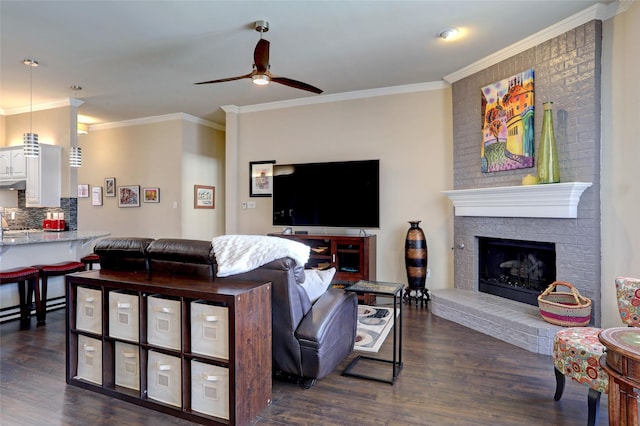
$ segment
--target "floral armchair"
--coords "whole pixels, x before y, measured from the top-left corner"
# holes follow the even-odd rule
[[[557,333],[554,339],[553,359],[554,363],[556,380],[556,390],[554,398],[556,401],[560,399],[564,390],[565,376],[589,387],[588,402],[588,426],[597,424],[600,397],[602,393],[607,393],[609,380],[608,374],[600,367],[599,360],[605,349],[598,339],[601,328],[589,327],[573,327],[561,330]],[[615,279],[617,300],[620,316],[623,322],[629,326],[640,327],[640,279],[625,277],[619,277]]]

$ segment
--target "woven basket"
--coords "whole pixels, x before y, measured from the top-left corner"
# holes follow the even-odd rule
[[[545,291],[538,296],[538,303],[541,315],[544,320],[555,325],[566,326],[585,326],[589,324],[590,320],[592,304],[590,299],[580,295],[577,289],[570,283],[559,281],[555,281],[547,287]],[[564,286],[569,288],[572,292],[554,292],[556,286]]]

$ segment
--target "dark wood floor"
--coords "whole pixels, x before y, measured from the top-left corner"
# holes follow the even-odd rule
[[[269,425],[567,425],[586,425],[587,387],[568,380],[563,398],[556,403],[553,399],[555,381],[550,357],[532,353],[489,337],[433,315],[426,309],[413,306],[404,309],[404,367],[394,385],[341,376],[340,372],[354,356],[347,358],[338,370],[307,391],[291,383],[273,381],[273,404],[261,413],[254,423]],[[47,314],[47,326],[35,328],[35,318],[30,329],[20,330],[17,321],[0,325],[0,424],[7,426],[22,425],[182,425],[191,423],[103,395],[66,385],[64,377],[64,312],[60,310]],[[607,397],[602,395],[599,425],[607,425]],[[379,355],[390,355],[391,340],[389,336]],[[385,371],[390,371],[390,365],[384,365]]]

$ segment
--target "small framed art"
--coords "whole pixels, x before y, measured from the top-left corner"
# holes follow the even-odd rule
[[[155,187],[146,187],[148,188],[143,188],[143,194],[144,196],[143,201],[146,203],[159,203],[159,188]]]
[[[77,188],[77,197],[80,198],[88,198],[89,196],[89,185],[87,184],[79,184]]]
[[[271,197],[273,190],[273,165],[276,161],[261,161],[259,162],[250,162],[250,197]]]
[[[194,208],[199,209],[213,209],[215,206],[215,187],[213,186],[194,185]]]
[[[117,187],[118,193],[118,207],[140,207],[140,185],[130,185],[128,186],[121,186]]]
[[[105,196],[108,197],[115,197],[116,195],[116,182],[115,177],[109,177],[105,178]]]
[[[103,204],[103,197],[102,199],[103,192],[103,188],[101,187],[94,187],[91,189],[92,201],[92,205],[95,206],[102,206]]]

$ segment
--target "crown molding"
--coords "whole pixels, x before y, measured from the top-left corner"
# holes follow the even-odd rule
[[[202,119],[186,113],[174,113],[164,115],[154,116],[115,122],[96,124],[90,125],[90,130],[102,130],[134,126],[164,122],[177,120],[181,120],[223,131],[225,130],[225,126],[217,123]]]
[[[441,90],[449,87],[449,84],[443,81],[431,82],[403,85],[381,88],[331,94],[266,103],[243,106],[226,106],[222,108],[227,112],[245,113],[278,109],[344,101],[391,95],[437,90]],[[226,107],[235,107],[235,111],[230,109],[227,111]]]
[[[78,99],[72,98],[66,98],[38,104],[34,104],[33,106],[25,106],[6,109],[0,109],[0,115],[4,115],[7,116],[12,115],[46,110],[70,106],[74,107],[78,107],[82,105],[84,101]]]
[[[629,8],[634,0],[627,0],[619,1],[617,0],[606,5],[601,3],[592,6],[534,34],[511,45],[488,56],[444,77],[444,80],[451,84],[525,51],[555,37],[593,20],[607,20],[618,14],[623,12]]]
[[[239,107],[238,107],[235,105],[225,105],[220,108],[226,113],[233,113],[237,114],[239,111]]]

